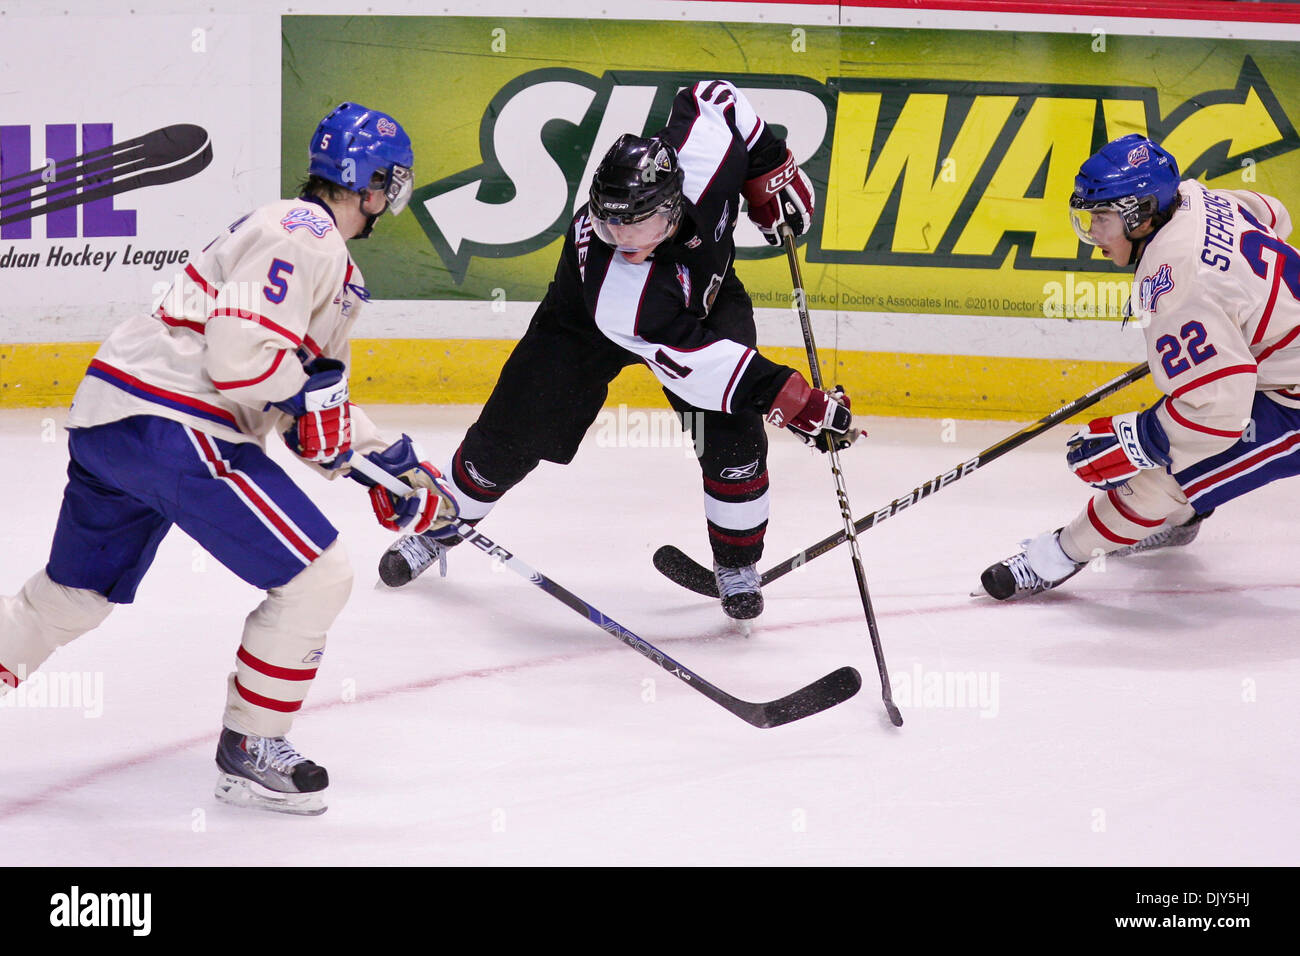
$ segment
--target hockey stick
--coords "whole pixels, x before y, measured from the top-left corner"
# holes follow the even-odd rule
[[[834,438],[823,429],[822,436],[830,462],[836,488],[837,498],[845,528],[844,534],[849,543],[852,563],[881,682],[883,704],[893,725],[902,727],[903,719],[893,700],[888,672],[861,561],[851,510]],[[787,256],[794,288],[793,292],[809,363],[811,384],[819,391],[823,387],[820,367],[798,261],[793,230],[783,221],[779,227]]]
[[[854,696],[861,687],[861,676],[852,666],[842,667],[779,700],[755,703],[734,697],[705,680],[551,579],[537,571],[465,522],[457,520],[450,524],[469,544],[504,563],[509,568],[622,642],[651,660],[685,683],[725,709],[753,726],[764,729],[783,725],[823,711]],[[411,488],[362,456],[352,456],[349,460],[351,467],[372,481],[401,496],[410,495]]]
[[[993,445],[941,475],[931,478],[908,493],[858,520],[853,525],[856,532],[861,533],[939,491],[1027,442],[1038,435],[1137,381],[1149,373],[1149,367],[1142,363]],[[654,566],[664,575],[681,586],[707,597],[718,598],[714,574],[673,545],[665,545],[656,550],[653,557]],[[760,582],[764,586],[842,544],[848,539],[844,531],[839,531],[764,572]]]
[[[8,210],[21,198],[27,197],[19,210],[0,217],[0,225],[6,225],[139,188],[167,183],[193,176],[212,161],[212,145],[206,129],[192,124],[174,124],[110,146],[88,152],[57,163],[54,169],[55,178],[50,182],[48,166],[0,179],[0,199]]]

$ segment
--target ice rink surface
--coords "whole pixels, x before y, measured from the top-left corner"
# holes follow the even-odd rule
[[[1280,483],[1219,510],[1190,548],[1109,562],[1030,604],[1001,605],[968,597],[983,567],[1015,551],[1019,539],[1065,523],[1088,497],[1062,461],[1067,426],[1038,439],[862,535],[864,561],[904,727],[889,727],[847,548],[836,549],[766,589],[767,609],[750,638],[740,636],[715,603],[677,588],[650,567],[654,548],[671,542],[708,561],[698,469],[682,447],[646,447],[647,428],[617,447],[614,428],[594,429],[572,466],[542,465],[482,526],[499,543],[726,691],[752,701],[779,697],[846,663],[862,671],[863,691],[841,706],[780,729],[751,728],[478,551],[454,550],[446,580],[431,572],[399,592],[377,583],[376,560],[392,538],[375,523],[362,489],[288,464],[342,531],[357,579],[291,740],[331,773],[327,814],[305,819],[231,808],[213,800],[215,738],[243,617],[261,598],[173,529],[135,602],[46,663],[86,694],[59,707],[0,706],[0,831],[6,865],[923,864],[1294,865],[1300,861],[1300,736],[1297,731],[1300,643],[1294,483]],[[66,452],[61,409],[0,412],[5,511],[1,590],[12,595],[45,561],[62,491]],[[871,435],[842,456],[856,515],[875,509],[1016,430],[1013,424],[868,419]],[[786,435],[771,436],[772,509],[764,569],[839,528],[828,463]],[[470,408],[374,407],[373,416],[388,433],[411,432],[440,463],[474,416]]]

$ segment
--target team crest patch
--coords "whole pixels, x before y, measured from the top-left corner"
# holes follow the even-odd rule
[[[683,264],[677,262],[676,267],[677,280],[682,289],[687,307],[689,307],[691,298],[691,281],[689,269]]]
[[[382,136],[391,137],[397,135],[397,126],[395,122],[389,119],[381,117],[377,123],[377,130]]]
[[[1127,154],[1126,161],[1127,165],[1134,167],[1140,166],[1150,160],[1150,156],[1148,148],[1145,144],[1134,148]]]
[[[309,229],[317,238],[323,238],[333,227],[333,222],[327,217],[317,215],[307,209],[298,208],[290,211],[279,223],[289,232],[302,228]]]
[[[1139,302],[1140,308],[1144,314],[1155,314],[1158,299],[1166,293],[1173,290],[1175,284],[1172,278],[1172,271],[1170,265],[1162,264],[1155,274],[1144,278],[1141,282],[1139,290]]]

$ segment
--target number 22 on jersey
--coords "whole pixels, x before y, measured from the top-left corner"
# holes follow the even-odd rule
[[[1206,342],[1207,333],[1203,324],[1198,321],[1191,321],[1182,326],[1178,337],[1168,334],[1160,337],[1156,343],[1156,348],[1161,356],[1161,362],[1167,377],[1173,378],[1195,365],[1200,364],[1216,355],[1217,351],[1213,345]],[[1181,354],[1186,343],[1186,355]]]

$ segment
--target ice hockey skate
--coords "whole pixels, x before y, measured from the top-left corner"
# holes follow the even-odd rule
[[[714,563],[714,571],[718,591],[724,612],[728,617],[740,621],[748,621],[761,615],[764,607],[759,574],[755,565],[751,564],[740,568],[725,568]]]
[[[982,590],[973,591],[972,596],[989,596],[1000,601],[1024,598],[1055,588],[1081,570],[1087,562],[1074,562],[1066,556],[1058,543],[1059,529],[1021,543],[1021,552],[987,568],[981,576]]]
[[[245,735],[223,728],[216,754],[216,760],[220,773],[215,792],[217,799],[233,805],[299,815],[320,815],[327,809],[322,794],[328,785],[328,774],[324,768],[305,758],[283,736],[274,738]]]
[[[438,538],[432,532],[418,535],[403,535],[381,557],[378,570],[381,581],[390,588],[402,587],[420,575],[437,561],[441,577],[447,577],[447,551],[461,540],[458,535]]]
[[[1201,523],[1213,513],[1213,509],[1203,514],[1197,514],[1184,523],[1157,531],[1133,545],[1112,552],[1110,556],[1123,557],[1171,547],[1179,547],[1188,545],[1197,537]]]

